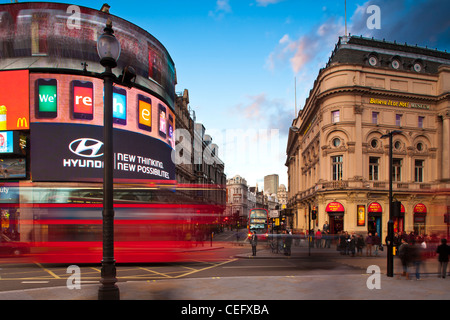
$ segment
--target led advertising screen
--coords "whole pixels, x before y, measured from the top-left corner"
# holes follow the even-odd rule
[[[33,181],[79,181],[100,182],[103,178],[103,156],[104,152],[103,133],[103,127],[77,124],[45,123],[31,123],[31,133],[33,140],[31,147],[31,173]],[[114,178],[116,182],[141,182],[147,180],[156,180],[166,182],[175,181],[175,166],[171,159],[171,147],[160,140],[129,131],[115,129],[113,137],[114,161]]]
[[[73,123],[103,126],[103,105],[104,97],[103,80],[98,78],[65,74],[31,73],[29,77],[30,95],[29,99],[30,111],[30,122]],[[173,147],[175,142],[173,137],[175,114],[161,99],[142,90],[115,85],[113,89],[113,120],[115,128],[136,132],[158,139]]]
[[[2,131],[4,132],[0,132],[0,154],[5,153],[13,153],[14,149],[13,140],[13,132],[11,131]]]
[[[24,130],[29,129],[29,74],[28,70],[20,70],[16,71],[0,71],[0,130]]]
[[[175,67],[170,55],[162,44],[148,32],[128,21],[116,16],[94,9],[70,4],[43,2],[30,2],[26,3],[0,4],[0,21],[1,25],[0,36],[0,59],[16,59],[20,57],[40,57],[40,67],[65,68],[68,64],[61,62],[65,59],[72,60],[86,62],[90,69],[100,63],[96,47],[97,38],[102,34],[108,18],[113,21],[114,34],[121,44],[121,52],[118,62],[118,70],[130,65],[135,69],[137,75],[149,80],[148,84],[157,83],[153,88],[171,104],[175,99]],[[42,108],[53,107],[50,103]],[[55,59],[61,63],[55,64]],[[54,111],[48,111],[50,116]],[[53,89],[43,87],[42,89]]]
[[[104,95],[103,80],[92,77],[64,74],[32,73],[29,80],[30,86],[30,115],[32,143],[31,148],[31,180],[36,181],[101,181],[103,172],[103,121]],[[159,180],[166,181],[175,180],[175,166],[171,158],[174,141],[173,135],[175,114],[161,99],[142,90],[115,85],[113,91],[113,123],[114,127],[115,179],[128,180]]]

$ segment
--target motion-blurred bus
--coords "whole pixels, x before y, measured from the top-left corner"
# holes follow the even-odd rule
[[[114,190],[114,240],[115,258],[117,263],[134,263],[179,261],[185,259],[190,249],[200,238],[205,239],[220,218],[220,214],[223,210],[222,206],[198,203],[173,188],[143,188],[123,187]],[[15,228],[9,228],[10,237],[27,245],[29,252],[25,255],[34,262],[49,263],[97,263],[101,261],[103,252],[102,241],[102,207],[103,192],[101,188],[62,188],[20,187],[20,203],[0,203],[1,210],[13,215],[15,219],[10,223],[15,224]]]

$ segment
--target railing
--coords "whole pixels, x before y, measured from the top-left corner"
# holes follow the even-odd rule
[[[323,191],[338,190],[352,189],[373,190],[380,190],[387,191],[389,184],[388,182],[380,181],[344,180],[339,181],[332,181],[322,182],[318,183],[314,186],[298,192],[295,194],[293,201],[299,201],[305,198],[312,196],[317,192]],[[403,190],[418,191],[425,191],[433,189],[433,184],[429,183],[405,182],[393,182],[393,189],[399,191]]]

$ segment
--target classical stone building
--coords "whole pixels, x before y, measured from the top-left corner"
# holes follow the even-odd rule
[[[248,218],[249,209],[248,202],[248,195],[249,191],[246,179],[238,175],[237,175],[232,178],[227,180],[226,186],[227,190],[227,202],[226,212],[225,216],[228,218],[232,225],[246,226]]]
[[[294,229],[306,230],[308,225],[308,214],[315,206],[319,215],[312,225],[320,230],[327,220],[334,234],[343,230],[357,233],[378,232],[383,240],[387,234],[387,223],[389,219],[389,139],[384,139],[385,135],[395,130],[402,131],[393,136],[393,197],[402,203],[401,217],[394,219],[395,231],[422,233],[447,233],[447,226],[444,222],[444,214],[449,210],[450,200],[450,53],[436,50],[352,36],[340,38],[325,68],[320,70],[304,106],[293,121],[287,144],[288,192],[288,208],[294,212]]]
[[[195,121],[195,114],[189,105],[189,93],[186,88],[183,92],[176,95],[175,107],[176,121],[176,133],[177,145],[175,149],[176,154],[179,163],[176,164],[176,180],[178,184],[178,191],[186,194],[194,200],[216,205],[222,208],[220,213],[223,214],[226,204],[226,176],[224,172],[224,163],[219,157],[218,150],[218,146],[212,143],[212,137],[206,133],[204,125]]]

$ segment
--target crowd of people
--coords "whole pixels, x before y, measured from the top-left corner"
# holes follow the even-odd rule
[[[395,232],[393,239],[394,254],[399,258],[403,269],[400,277],[410,278],[410,269],[415,267],[415,278],[420,281],[420,271],[424,260],[428,258],[437,258],[439,267],[438,276],[445,279],[450,253],[450,249],[445,238],[440,239],[435,235],[417,235],[412,232],[408,233],[404,232]],[[354,233],[350,235],[347,231],[343,231],[335,235],[331,235],[324,224],[324,231],[318,229],[315,233],[310,232],[313,236],[313,241],[309,244],[313,247],[315,243],[316,248],[330,248],[332,242],[336,244],[336,249],[341,255],[360,256],[378,256],[384,249],[383,241],[378,234],[369,232],[366,236]],[[388,239],[386,238],[384,242],[386,244]]]

